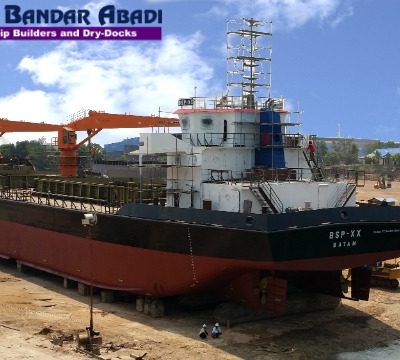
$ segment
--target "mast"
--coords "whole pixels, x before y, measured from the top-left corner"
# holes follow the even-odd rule
[[[242,101],[240,105],[244,108],[256,108],[257,100],[268,99],[271,94],[271,66],[272,44],[272,22],[261,21],[243,18],[242,20],[231,20],[227,21],[227,84],[228,94],[232,96],[241,96]]]

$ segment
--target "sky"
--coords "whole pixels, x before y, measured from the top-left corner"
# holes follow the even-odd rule
[[[302,115],[291,115],[302,123],[300,132],[322,136],[336,136],[349,137],[400,141],[400,28],[398,20],[400,0],[222,0],[42,0],[32,1],[0,0],[0,27],[5,26],[4,5],[20,5],[22,9],[90,9],[94,16],[103,5],[114,5],[119,9],[161,9],[163,13],[162,41],[0,41],[0,118],[60,124],[68,121],[69,116],[83,109],[101,110],[111,113],[127,113],[139,115],[157,114],[159,108],[167,114],[176,111],[178,99],[193,96],[195,87],[197,96],[216,96],[225,93],[226,73],[226,20],[246,17],[273,22],[272,83],[272,97],[284,97],[292,110],[302,110]],[[102,130],[93,140],[102,145],[138,135],[139,131],[134,129]],[[54,133],[31,133],[13,134],[9,133],[0,138],[0,144],[25,140],[35,140],[44,136],[49,143]]]

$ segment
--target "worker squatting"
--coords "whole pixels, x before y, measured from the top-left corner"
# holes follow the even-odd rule
[[[5,5],[5,24],[57,24],[64,23],[65,25],[74,24],[83,24],[90,25],[90,11],[86,9],[70,10],[63,11],[59,9],[29,10],[22,11],[21,7],[17,5]],[[112,5],[102,7],[99,11],[98,18],[100,25],[111,24],[139,24],[162,23],[162,10],[135,10],[131,11],[124,9],[117,9]]]

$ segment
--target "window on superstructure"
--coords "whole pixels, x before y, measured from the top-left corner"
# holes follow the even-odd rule
[[[207,129],[211,127],[212,126],[213,120],[210,118],[203,118],[201,121],[202,127],[203,129]]]
[[[227,120],[224,120],[224,124],[223,135],[223,141],[227,141]]]
[[[186,130],[189,129],[190,125],[189,119],[188,118],[184,118],[182,119],[181,120],[181,124],[182,130]]]

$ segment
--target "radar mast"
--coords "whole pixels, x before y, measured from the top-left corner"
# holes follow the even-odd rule
[[[242,20],[231,20],[227,21],[227,88],[229,96],[240,96],[242,99],[242,108],[256,108],[257,102],[270,98],[271,92],[271,66],[272,44],[272,22],[261,21],[243,18]]]

